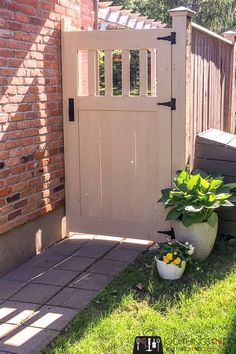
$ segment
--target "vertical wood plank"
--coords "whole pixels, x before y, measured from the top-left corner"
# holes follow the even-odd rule
[[[80,182],[81,198],[81,215],[85,217],[97,217],[102,216],[102,184],[101,161],[101,124],[99,112],[95,115],[93,111],[82,111],[80,114],[80,136],[79,134],[80,142],[80,164],[81,178]]]
[[[160,102],[169,100],[171,96],[171,94],[170,90],[172,82],[171,75],[171,47],[168,42],[164,41],[160,44],[159,56],[157,52],[157,75],[158,95],[157,93],[158,101]]]
[[[108,96],[112,96],[113,94],[113,60],[112,50],[105,50],[105,95]]]
[[[96,75],[97,77],[97,62],[96,64],[97,51],[93,50],[89,50],[88,53],[88,95],[91,96],[95,96],[97,91],[96,86],[97,80]]]
[[[147,50],[145,49],[141,49],[139,52],[139,62],[140,80],[140,96],[147,96],[148,84],[148,74],[147,76],[148,69],[147,64],[148,66],[147,55]]]
[[[111,177],[113,182],[112,189],[112,207],[113,217],[116,219],[134,219],[134,210],[132,207],[132,203],[134,191],[134,172],[135,168],[134,147],[134,126],[135,112],[128,112],[128,116],[123,113],[117,111],[112,113],[112,146],[110,147],[112,150],[112,162]]]
[[[154,96],[154,98],[157,94],[157,53],[156,49],[151,49],[151,96]]]
[[[99,69],[100,71],[99,62],[99,50],[97,50],[95,56],[96,56],[95,59],[95,67],[96,77],[95,75],[96,81],[96,95],[98,96],[100,93],[100,76]]]
[[[130,54],[129,50],[122,50],[122,95],[124,96],[128,96],[130,93]]]

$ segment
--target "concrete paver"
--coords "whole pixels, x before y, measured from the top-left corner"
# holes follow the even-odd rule
[[[104,256],[105,261],[106,260],[121,261],[131,262],[135,260],[140,253],[140,251],[138,250],[122,248],[119,247],[121,246],[117,246],[117,247],[113,249]]]
[[[78,272],[77,271],[73,271],[58,269],[50,269],[40,276],[33,280],[33,283],[44,284],[60,286],[64,286],[70,283],[78,274]]]
[[[59,332],[47,329],[45,330],[41,328],[31,327],[19,326],[14,332],[10,334],[6,337],[0,342],[0,351],[6,351],[11,353],[20,354],[36,354],[40,353],[42,349],[46,347],[54,338],[58,336]]]
[[[139,250],[141,252],[146,250],[153,245],[154,242],[152,241],[147,240],[133,239],[129,238],[125,238],[124,241],[123,239],[119,245],[120,248],[124,248],[133,249]]]
[[[129,265],[129,262],[119,262],[117,261],[103,260],[104,259],[97,261],[93,266],[88,269],[89,272],[99,273],[100,274],[117,275]]]
[[[52,305],[62,307],[67,307],[81,310],[82,309],[98,294],[98,291],[79,289],[67,287],[62,290],[62,291],[49,301],[48,302],[49,305]]]
[[[55,267],[55,269],[61,269],[74,271],[81,272],[83,271],[96,261],[94,260],[96,259],[81,257],[73,256],[60,263],[60,264]]]
[[[23,282],[6,280],[3,278],[1,279],[0,280],[0,300],[6,300],[10,297],[12,296],[18,291],[26,285],[26,282]]]
[[[47,305],[45,305],[38,311],[28,320],[24,323],[24,326],[28,326],[46,329],[50,329],[60,331],[62,331],[66,326],[75,316],[78,312],[77,310],[69,308],[63,307],[59,307]]]
[[[47,251],[44,251],[44,252],[37,256],[32,258],[24,264],[31,267],[44,267],[48,269],[63,261],[67,256],[63,255],[50,255],[50,257],[48,256]]]
[[[25,321],[35,313],[35,312],[40,306],[39,304],[35,304],[10,301],[7,301],[0,305],[0,323],[5,323],[10,324],[19,325]]]
[[[74,256],[79,256],[91,258],[99,258],[103,256],[108,252],[114,247],[114,244],[108,245],[100,245],[92,244],[88,243],[77,251],[78,252],[74,253]]]
[[[42,284],[35,284],[31,283],[17,293],[17,294],[10,298],[11,300],[16,301],[34,303],[39,304],[43,304],[49,300],[51,298],[57,293],[60,291],[61,287],[57,286]]]
[[[48,254],[56,255],[69,256],[73,253],[75,252],[88,242],[91,239],[89,238],[81,238],[83,239],[72,237],[74,238],[69,238],[49,248],[47,251]]]
[[[14,331],[17,327],[17,325],[16,325],[5,323],[1,324],[0,325],[0,340],[2,339],[10,333]]]
[[[98,290],[98,291],[104,288],[105,287],[113,280],[114,276],[108,275],[87,272],[83,273],[77,278],[72,282],[69,285],[69,287],[73,287],[83,289],[94,290]]]
[[[24,264],[23,265],[17,268],[4,276],[5,277],[0,278],[2,280],[11,280],[27,282],[31,281],[37,277],[42,274],[46,271],[46,269],[42,267],[31,267]]]

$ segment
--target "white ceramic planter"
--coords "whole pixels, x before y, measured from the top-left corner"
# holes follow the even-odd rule
[[[186,267],[186,262],[184,261],[182,261],[182,263],[181,267],[176,266],[171,264],[167,264],[163,261],[159,260],[155,257],[157,268],[158,271],[160,276],[164,279],[171,280],[176,280],[182,277]]]
[[[193,259],[201,261],[207,258],[211,252],[213,248],[216,238],[218,226],[218,220],[215,227],[211,227],[207,222],[199,223],[194,224],[186,228],[181,221],[177,221],[173,221],[173,225],[175,236],[178,241],[183,243],[188,242],[195,247],[193,255]]]

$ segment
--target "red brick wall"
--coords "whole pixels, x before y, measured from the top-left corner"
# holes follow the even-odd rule
[[[93,0],[0,0],[0,7],[0,234],[58,207],[64,203],[63,131],[62,126],[62,103],[60,33],[60,21],[64,16],[72,18],[72,25],[85,30],[94,26],[94,15]]]

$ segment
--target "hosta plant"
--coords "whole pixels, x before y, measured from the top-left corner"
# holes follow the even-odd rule
[[[173,182],[173,188],[168,188],[161,191],[162,195],[160,201],[164,203],[165,207],[170,209],[166,218],[168,220],[180,220],[187,227],[195,223],[208,222],[213,228],[216,224],[218,219],[215,210],[221,207],[229,207],[234,206],[232,193],[230,193],[231,189],[236,188],[236,183],[224,184],[223,177],[219,177],[215,178],[202,171],[191,174],[187,169],[179,172]]]

